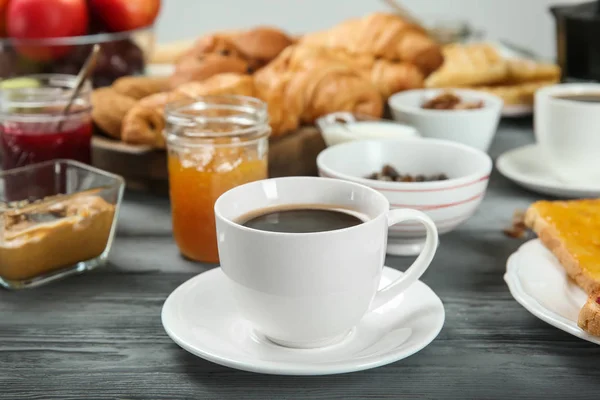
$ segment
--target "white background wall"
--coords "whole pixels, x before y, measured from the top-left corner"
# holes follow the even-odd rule
[[[158,25],[158,41],[163,42],[194,37],[215,30],[249,27],[259,24],[267,24],[281,27],[293,33],[298,33],[326,28],[346,18],[363,15],[369,12],[379,10],[390,10],[382,0],[163,0],[163,9]],[[547,8],[552,4],[578,3],[583,0],[398,0],[406,7],[418,16],[427,21],[433,18],[466,20],[476,28],[485,30],[490,39],[504,39],[528,48],[545,57],[554,57],[554,22]]]

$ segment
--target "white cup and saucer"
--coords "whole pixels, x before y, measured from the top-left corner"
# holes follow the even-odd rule
[[[389,211],[389,202],[381,193],[360,184],[334,179],[311,177],[291,177],[264,180],[243,185],[224,193],[214,204],[221,266],[199,275],[182,284],[166,299],[162,312],[162,321],[167,334],[180,346],[191,353],[215,363],[247,371],[285,375],[325,375],[363,370],[391,363],[412,355],[433,341],[442,328],[445,316],[443,304],[434,292],[419,279],[429,266],[437,249],[438,237],[434,222],[424,213],[409,209]],[[357,224],[337,229],[294,233],[258,229],[244,222],[245,216],[265,210],[304,208],[307,204],[353,215],[360,220]],[[426,245],[411,267],[403,273],[384,266],[388,227],[407,220],[422,223],[427,232]]]
[[[592,83],[576,83],[572,84],[557,84],[536,91],[535,100],[534,127],[536,143],[509,151],[498,158],[496,166],[503,175],[520,185],[536,192],[559,197],[600,197],[600,84]]]

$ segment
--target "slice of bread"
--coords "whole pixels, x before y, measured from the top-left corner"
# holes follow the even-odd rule
[[[556,257],[565,269],[568,275],[582,288],[589,294],[596,291],[600,290],[600,199],[592,200],[554,201],[540,201],[531,205],[525,215],[525,224],[536,233],[541,241]]]
[[[425,86],[429,88],[460,87],[465,86],[488,85],[503,81],[508,77],[508,66],[507,62],[493,46],[483,43],[465,45],[461,44],[452,44],[448,45],[443,48],[444,62],[442,66],[430,75],[425,82]]]
[[[600,292],[593,292],[588,298],[587,302],[581,310],[579,315],[578,324],[580,328],[594,336],[600,336]]]
[[[496,85],[486,86],[478,86],[472,87],[472,89],[486,92],[501,97],[505,105],[534,105],[534,100],[535,92],[539,89],[556,83],[558,81],[548,80],[541,80],[543,81],[521,82],[508,84],[504,83]]]

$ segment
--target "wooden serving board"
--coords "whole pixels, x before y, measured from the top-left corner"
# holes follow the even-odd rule
[[[92,144],[93,165],[103,170],[123,176],[126,180],[128,189],[145,191],[162,194],[168,193],[168,177],[166,155],[166,151],[153,149],[147,146],[131,145],[100,136],[94,136]],[[326,147],[318,128],[313,127],[304,127],[283,137],[271,140],[269,147],[269,177],[317,175],[316,156]]]

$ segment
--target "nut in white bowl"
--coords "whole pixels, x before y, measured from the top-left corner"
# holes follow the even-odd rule
[[[316,124],[320,131],[327,146],[331,146],[349,141],[371,139],[392,139],[420,137],[415,128],[392,120],[386,120],[362,117],[348,112],[337,112],[328,114],[316,120]]]
[[[394,120],[413,126],[423,137],[450,140],[470,146],[487,152],[495,135],[501,115],[503,106],[503,100],[497,96],[480,91],[464,89],[417,89],[394,94],[387,100]],[[451,92],[465,102],[482,102],[482,108],[452,110],[424,109],[422,104],[446,92]]]
[[[349,142],[327,148],[318,155],[317,162],[320,176],[356,182],[380,191],[389,201],[392,209],[405,208],[421,210],[430,216],[434,221],[440,234],[450,232],[467,220],[474,214],[484,197],[492,168],[492,159],[485,153],[465,145],[446,140],[428,139],[398,139],[394,140],[372,140]],[[388,242],[388,254],[403,255],[413,255],[420,251],[424,242],[425,230],[417,223],[403,223],[390,228]],[[390,165],[402,174],[419,175],[433,175],[444,174],[450,179],[437,181],[419,182],[408,182],[382,181],[366,178],[371,174],[381,170],[386,165]]]

